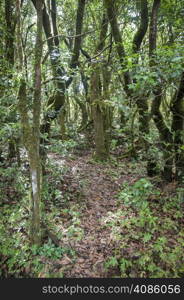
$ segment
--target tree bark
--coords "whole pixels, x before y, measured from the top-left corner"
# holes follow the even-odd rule
[[[146,34],[148,27],[148,4],[147,0],[141,0],[140,3],[140,16],[141,18],[140,25],[134,37],[133,41],[133,45],[132,47],[133,53],[139,53],[142,42]]]
[[[52,12],[51,16],[52,24],[50,22],[50,18],[45,3],[43,9],[43,25],[48,46],[53,74],[55,85],[56,83],[56,90],[50,98],[48,102],[48,107],[52,108],[46,113],[41,129],[42,133],[45,133],[49,134],[51,123],[51,121],[57,117],[65,102],[65,96],[66,90],[72,82],[73,76],[72,76],[67,80],[65,79],[66,73],[60,62],[60,53],[59,46],[58,33],[56,21],[57,11],[56,1],[52,0],[53,3],[51,4]],[[74,69],[78,66],[79,51],[81,47],[81,36],[83,24],[83,20],[85,5],[85,0],[78,0],[78,7],[76,19],[76,37],[75,37],[73,53],[71,60],[70,67]],[[36,0],[32,0],[35,7]],[[51,26],[52,26],[53,30],[55,37],[52,33]]]
[[[4,0],[5,18],[5,57],[4,57],[6,64],[5,62],[6,75],[8,79],[7,82],[12,79],[13,73],[13,69],[15,61],[15,47],[14,42],[15,44],[15,38],[16,24],[17,22],[15,14],[15,1],[10,0],[6,0],[5,2]],[[13,135],[13,133],[9,139],[8,146],[8,159],[14,158],[16,155],[16,146],[15,148],[16,140]],[[14,110],[14,113],[10,114],[8,117],[7,121],[15,122],[16,120],[16,113]]]
[[[104,3],[106,8],[109,21],[109,22],[111,26],[112,33],[116,46],[117,51],[122,69],[123,76],[124,80],[124,89],[127,95],[127,96],[131,96],[131,92],[129,88],[129,84],[131,83],[131,79],[129,71],[125,71],[126,67],[125,54],[125,49],[124,49],[122,37],[120,32],[116,16],[115,1],[113,0],[104,0]]]
[[[88,115],[86,107],[85,98],[84,100],[79,98],[81,97],[77,95],[75,95],[74,98],[76,102],[79,106],[81,110],[82,118],[81,123],[79,128],[79,132],[84,128],[85,128],[88,121]]]
[[[104,121],[105,139],[105,146],[108,157],[109,155],[109,153],[111,141],[111,132],[113,116],[113,107],[106,104],[104,107]],[[102,80],[103,94],[102,92],[103,101],[108,101],[110,98],[109,92],[109,88],[111,77],[111,71],[109,67],[110,63],[109,61],[108,63],[103,65],[102,68]]]
[[[105,134],[106,136],[105,119],[105,110],[102,98],[102,84],[100,75],[101,75],[100,63],[98,62],[94,62],[96,63],[92,63],[91,67],[92,71],[91,70],[90,87],[90,99],[92,114],[93,121],[94,125],[95,145],[95,158],[102,161],[107,159],[108,155],[107,149],[106,146],[106,139]],[[106,34],[107,34],[108,25],[108,21],[105,13],[104,13],[101,26],[101,31],[100,33],[99,42],[96,49],[95,50],[95,55],[99,53],[104,47]]]
[[[42,38],[42,7],[43,3],[42,0],[36,0],[37,22],[37,29],[35,49],[34,81],[33,108],[33,116],[32,125],[30,122],[28,113],[27,100],[26,83],[24,74],[24,70],[21,70],[23,75],[21,79],[20,84],[18,96],[19,103],[18,103],[20,114],[23,137],[24,144],[28,152],[30,167],[31,198],[31,205],[30,211],[31,215],[30,220],[30,238],[31,244],[35,244],[39,245],[41,242],[40,210],[41,198],[41,169],[39,149],[40,145],[40,120],[41,98],[41,69],[42,49],[43,45]]]
[[[172,179],[172,169],[173,165],[172,148],[172,135],[169,129],[166,125],[162,114],[160,110],[160,108],[162,100],[162,87],[160,81],[159,83],[160,78],[157,78],[158,82],[156,87],[155,87],[153,91],[154,99],[153,98],[151,113],[156,126],[159,132],[160,137],[162,144],[164,160],[165,166],[164,164],[163,178],[167,181],[171,181]],[[156,52],[157,44],[156,46],[157,38],[157,25],[158,13],[161,1],[162,0],[154,0],[153,6],[152,9],[150,25],[149,40],[149,48],[150,68],[153,69],[157,66]]]
[[[14,52],[15,46],[14,48],[15,32],[16,24],[14,12],[15,7],[14,2],[13,0],[5,0],[5,13],[6,29],[5,42],[5,46],[6,52],[5,50],[6,56],[6,61],[8,62],[10,69],[14,64]],[[12,75],[11,76],[12,78]]]
[[[149,49],[150,65],[155,65],[154,58],[155,51],[157,47],[156,42],[157,44],[157,26],[158,12],[160,7],[161,1],[162,0],[154,0],[151,15],[150,27],[149,34]]]
[[[79,59],[80,51],[81,47],[82,39],[81,35],[83,27],[83,21],[84,17],[85,5],[86,0],[78,0],[78,4],[76,20],[76,24],[75,33],[76,37],[74,41],[73,55],[72,56],[70,64],[70,68],[75,69],[79,64]],[[69,85],[70,81],[66,84]]]
[[[140,3],[140,24],[136,33],[133,39],[132,48],[133,54],[137,54],[137,55],[134,60],[134,62],[137,67],[138,63],[138,55],[140,51],[141,45],[146,34],[148,27],[148,5],[147,0],[141,0]],[[139,117],[139,129],[141,136],[143,132],[143,138],[144,139],[142,139],[147,151],[148,145],[146,140],[144,137],[145,134],[146,136],[149,132],[149,123],[148,102],[148,96],[145,90],[145,94],[141,95],[142,96],[135,97],[137,106],[138,107]],[[136,83],[136,79],[134,77],[132,82]]]
[[[176,179],[180,181],[182,181],[184,177],[184,151],[183,147],[184,143],[184,139],[183,135],[184,129],[184,70],[182,73],[180,82],[178,90],[175,98],[173,99],[172,104],[172,116],[173,114],[172,123],[172,130],[174,138],[175,159],[176,173]]]

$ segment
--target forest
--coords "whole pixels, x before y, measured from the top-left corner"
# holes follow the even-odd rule
[[[0,278],[183,278],[184,274],[184,92],[184,0],[0,0],[0,206]]]

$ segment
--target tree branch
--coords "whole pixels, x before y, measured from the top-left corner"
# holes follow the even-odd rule
[[[135,35],[133,40],[133,44],[132,49],[133,49],[133,53],[138,53],[140,49],[141,45],[147,31],[148,25],[148,5],[147,0],[141,0],[141,5],[140,12],[141,20],[140,25]]]

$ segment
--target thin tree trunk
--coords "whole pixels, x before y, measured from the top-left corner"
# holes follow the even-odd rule
[[[41,69],[42,47],[43,44],[42,39],[42,7],[43,3],[42,0],[36,0],[37,22],[37,31],[35,49],[34,83],[33,106],[33,116],[32,125],[31,125],[28,114],[27,100],[26,83],[25,79],[24,70],[22,70],[22,78],[20,82],[19,92],[18,96],[19,104],[19,109],[20,113],[24,144],[28,152],[28,156],[30,165],[30,177],[31,189],[30,228],[30,238],[31,244],[35,244],[39,245],[41,242],[40,207],[41,201],[41,169],[39,149],[40,143],[40,120],[41,98]],[[19,18],[20,16],[20,6],[18,0],[17,9],[19,12]]]
[[[73,74],[68,80],[64,79],[66,73],[60,62],[60,52],[59,47],[58,32],[56,23],[57,9],[56,0],[52,0],[52,6],[51,4],[52,12],[51,16],[52,24],[50,22],[50,18],[45,3],[43,10],[43,25],[48,46],[53,74],[53,76],[55,79],[56,88],[55,91],[48,101],[48,107],[51,107],[44,116],[44,120],[41,129],[42,133],[46,133],[49,134],[50,129],[52,120],[56,119],[60,111],[65,103],[65,94],[67,89],[71,83],[73,79]],[[81,36],[83,26],[83,22],[85,5],[85,0],[78,0],[78,6],[76,20],[76,37],[75,37],[73,53],[70,64],[70,68],[74,69],[77,67],[81,44],[82,40],[80,34]],[[52,35],[51,25],[53,28],[54,34],[56,37]],[[36,0],[32,0],[35,7]]]
[[[105,5],[107,12],[108,17],[110,25],[111,25],[112,34],[115,42],[117,51],[120,61],[121,66],[122,68],[124,81],[123,86],[127,96],[131,96],[131,92],[129,88],[129,84],[131,83],[131,79],[129,71],[125,71],[126,67],[125,54],[125,49],[124,49],[122,37],[120,32],[116,16],[115,3],[115,1],[113,0],[104,0]]]
[[[15,8],[13,0],[5,0],[5,11],[6,29],[5,42],[6,56],[6,60],[8,63],[11,69],[14,64],[14,52],[15,46],[14,48],[15,33],[16,23],[14,13],[14,8]],[[11,73],[10,72],[10,77],[12,77]]]
[[[159,132],[160,137],[162,144],[164,160],[164,165],[163,178],[167,181],[171,181],[172,179],[172,169],[173,165],[172,148],[172,135],[169,129],[166,125],[162,114],[160,110],[160,108],[162,100],[162,88],[160,83],[158,83],[156,87],[155,87],[153,91],[154,99],[153,98],[151,113],[156,126]],[[149,40],[149,50],[150,64],[150,68],[154,69],[157,64],[155,50],[156,52],[157,32],[157,25],[158,13],[161,1],[162,0],[154,0],[153,6],[152,9],[150,25]]]
[[[58,116],[58,120],[60,128],[61,140],[63,140],[63,141],[67,139],[66,130],[66,126],[65,122],[66,116],[66,112],[65,107],[63,107]]]
[[[104,108],[104,122],[105,140],[105,146],[108,157],[109,155],[111,139],[111,131],[113,116],[113,107],[108,105],[105,105]],[[109,88],[111,77],[111,71],[109,68],[110,61],[108,63],[102,66],[102,79],[103,95],[102,93],[103,99],[104,101],[108,101],[110,97],[109,92]]]
[[[148,153],[149,145],[147,141],[146,137],[149,133],[149,124],[148,101],[148,96],[146,91],[140,96],[135,95],[130,89],[129,86],[132,81],[130,73],[127,69],[126,60],[125,61],[126,55],[125,50],[123,44],[123,42],[119,28],[116,15],[115,5],[115,1],[109,0],[104,0],[106,7],[109,20],[111,27],[114,40],[116,45],[117,51],[122,69],[124,79],[123,84],[124,89],[128,97],[132,99],[135,99],[139,114],[139,130],[140,134],[145,150],[147,157]],[[140,3],[140,24],[137,31],[134,36],[132,45],[132,49],[133,53],[137,55],[133,60],[134,64],[137,65],[138,63],[138,55],[140,51],[141,45],[146,34],[148,27],[148,0],[141,0]],[[154,164],[149,162],[150,160],[148,156],[147,170],[149,174],[153,173],[155,172],[150,172],[150,166]],[[124,117],[123,113],[121,113],[121,120],[122,127],[126,121]],[[134,77],[132,82],[136,83],[136,79]]]
[[[5,2],[4,0],[5,14],[5,23],[6,27],[5,42],[5,53],[6,67],[7,71],[6,72],[8,79],[12,79],[13,69],[15,61],[15,45],[14,47],[15,39],[15,34],[17,19],[16,21],[15,10],[15,2],[12,0],[6,0]],[[16,155],[16,146],[15,148],[16,140],[13,134],[12,134],[9,140],[8,147],[8,159],[14,158]],[[16,114],[15,110],[13,115],[13,113],[8,117],[9,121],[14,122],[16,121]]]
[[[90,99],[93,121],[94,125],[95,145],[95,155],[96,159],[102,160],[106,160],[108,156],[108,153],[106,147],[106,139],[105,134],[106,136],[105,121],[105,111],[103,102],[102,89],[102,85],[100,76],[101,74],[100,64],[101,63],[97,62],[91,65],[92,71],[90,81]],[[106,34],[107,33],[108,25],[108,21],[105,13],[104,13],[102,21],[101,30],[99,40],[99,42],[96,49],[95,50],[95,55],[99,53],[104,47]]]
[[[182,181],[184,177],[184,151],[183,147],[184,143],[184,139],[183,135],[184,129],[184,70],[181,77],[180,83],[177,94],[173,100],[172,105],[172,112],[173,116],[172,123],[172,130],[174,138],[175,159],[176,173],[176,179],[180,181]]]
[[[76,102],[79,106],[81,110],[82,118],[81,123],[79,128],[79,132],[80,131],[84,128],[86,127],[88,120],[88,115],[85,101],[82,99],[81,101],[80,96],[75,95],[75,97],[74,98]]]
[[[141,0],[140,3],[140,24],[136,33],[135,34],[133,41],[132,48],[133,53],[137,55],[134,60],[134,64],[138,65],[138,55],[140,51],[141,45],[146,34],[148,27],[148,4],[147,0]],[[136,103],[138,108],[139,116],[139,129],[141,136],[143,132],[143,140],[147,151],[148,146],[145,137],[144,139],[144,135],[147,135],[149,132],[149,124],[148,103],[148,97],[146,91],[145,92],[145,96],[144,94],[140,96],[136,97]],[[134,77],[132,82],[136,83],[137,81]]]

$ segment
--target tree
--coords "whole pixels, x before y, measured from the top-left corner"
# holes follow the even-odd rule
[[[32,125],[29,119],[27,104],[26,82],[25,78],[24,69],[22,69],[22,76],[20,81],[19,94],[18,92],[19,108],[22,128],[23,134],[24,144],[28,152],[30,167],[31,198],[31,206],[30,210],[31,214],[30,237],[31,243],[39,245],[41,242],[41,222],[40,217],[41,195],[41,173],[40,150],[40,123],[41,101],[41,64],[43,43],[42,38],[42,16],[43,0],[36,0],[35,4],[36,8],[37,16],[37,30],[35,48],[34,81],[33,108],[32,112],[33,116]],[[20,17],[20,4],[18,0],[18,4],[17,9],[19,12],[19,19]],[[21,45],[18,46],[21,48]]]
[[[57,11],[57,7],[56,2],[57,1],[53,0],[51,4],[51,19],[49,16],[49,12],[44,1],[43,16],[43,25],[48,47],[52,69],[54,82],[55,82],[55,90],[53,94],[50,98],[48,102],[49,109],[45,115],[44,120],[42,127],[42,134],[48,134],[50,130],[51,121],[56,118],[63,107],[65,102],[65,96],[66,90],[72,82],[72,75],[66,80],[67,76],[66,72],[64,68],[60,59],[59,38],[56,21]],[[76,32],[74,45],[72,58],[71,59],[70,66],[73,70],[77,67],[78,63],[79,53],[81,42],[81,35],[82,31],[83,19],[85,4],[85,0],[78,0],[78,7],[76,19]],[[36,1],[32,0],[35,7],[36,5]]]
[[[102,92],[101,69],[101,64],[98,60],[93,62],[91,66],[90,90],[90,99],[92,111],[92,115],[94,124],[95,138],[95,142],[96,150],[95,155],[97,159],[102,160],[106,160],[108,155],[108,150],[106,146],[106,141],[105,114],[105,109],[102,98]],[[108,23],[107,18],[105,12],[103,15],[99,40],[94,55],[100,55],[100,52],[103,50],[105,43],[106,36],[108,27]]]

